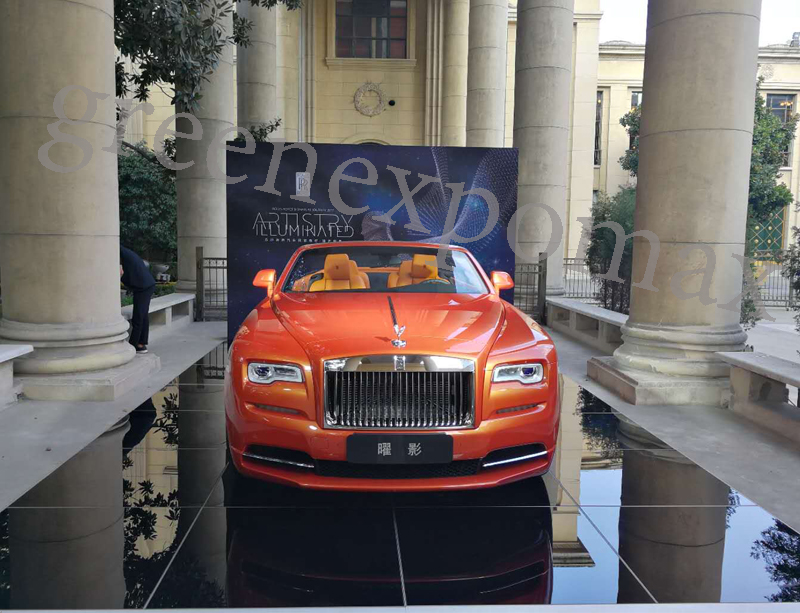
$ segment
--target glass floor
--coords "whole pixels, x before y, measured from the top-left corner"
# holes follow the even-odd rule
[[[610,408],[568,379],[563,380],[561,438],[551,474],[490,490],[456,493],[410,494],[316,493],[241,478],[226,464],[223,398],[224,349],[222,345],[131,414],[129,430],[96,446],[109,448],[73,458],[70,479],[48,480],[45,494],[25,497],[0,515],[0,608],[160,608],[474,604],[560,604],[800,601],[800,535],[644,430],[617,417]],[[122,437],[122,474],[117,465]]]

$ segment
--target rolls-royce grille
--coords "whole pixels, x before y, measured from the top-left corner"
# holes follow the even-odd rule
[[[399,371],[377,372],[351,371],[328,371],[326,375],[326,426],[332,428],[376,429],[385,428],[423,429],[453,427],[458,428],[469,427],[474,423],[473,372],[417,372]]]

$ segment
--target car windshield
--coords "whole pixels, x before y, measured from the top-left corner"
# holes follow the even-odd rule
[[[415,247],[350,246],[343,244],[338,246],[313,249],[302,253],[295,262],[283,287],[284,292],[325,292],[338,291],[487,294],[489,290],[475,266],[465,253],[449,249],[445,251],[444,266],[438,266],[436,248]]]

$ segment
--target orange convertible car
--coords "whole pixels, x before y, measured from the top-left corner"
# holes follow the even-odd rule
[[[274,270],[261,270],[253,284],[265,288],[266,298],[246,318],[232,344],[226,383],[226,415],[230,456],[239,474],[307,488],[345,490],[446,490],[490,487],[545,473],[552,461],[559,425],[557,359],[553,343],[536,322],[499,297],[499,291],[514,287],[508,274],[495,271],[488,277],[468,251],[455,247],[439,251],[439,246],[416,243],[349,242],[299,248],[278,280]]]

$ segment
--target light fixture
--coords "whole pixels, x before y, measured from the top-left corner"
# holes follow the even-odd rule
[[[264,363],[254,363],[248,364],[247,374],[248,380],[253,383],[260,384],[270,384],[276,381],[293,382],[301,383],[304,379],[302,369],[297,366],[284,364]]]
[[[523,384],[532,384],[541,382],[544,376],[543,367],[541,363],[528,363],[524,364],[513,364],[496,366],[493,372],[492,381],[496,383],[503,382],[519,382]]]

